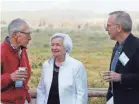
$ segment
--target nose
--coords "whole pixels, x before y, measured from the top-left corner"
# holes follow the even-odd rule
[[[32,38],[28,38],[29,42],[31,39]]]
[[[55,50],[56,48],[55,44],[53,47],[52,45],[52,49]]]
[[[107,30],[108,32],[108,26],[106,25],[104,27],[106,32]]]
[[[28,38],[28,40],[31,40],[31,35],[29,35]]]
[[[109,29],[107,25],[105,28],[106,31],[109,31]]]

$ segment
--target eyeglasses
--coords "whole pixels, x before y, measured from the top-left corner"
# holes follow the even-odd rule
[[[29,32],[17,31],[18,32],[19,32],[29,37],[32,37],[30,36],[31,32]]]
[[[105,29],[110,28],[113,26],[120,25],[118,24],[111,24],[113,25],[108,24],[106,25],[104,25],[104,27]]]
[[[26,35],[30,35],[32,33],[29,32],[17,31]]]

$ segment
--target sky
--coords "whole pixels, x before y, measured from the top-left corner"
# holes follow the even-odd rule
[[[90,10],[94,12],[108,12],[116,10],[136,11],[139,11],[139,0],[0,0],[0,5],[1,3],[0,10],[3,11],[35,11],[56,9],[60,9],[64,10],[68,9],[85,10]]]

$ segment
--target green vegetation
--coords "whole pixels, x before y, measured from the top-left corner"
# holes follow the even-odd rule
[[[31,71],[31,79],[29,85],[32,88],[36,88],[38,84],[40,78],[41,68],[44,61],[48,59],[51,55],[50,47],[49,46],[50,38],[54,33],[58,32],[62,32],[70,35],[73,41],[73,50],[71,54],[71,56],[79,60],[85,64],[83,65],[85,65],[88,77],[88,87],[94,87],[101,88],[108,87],[108,83],[104,82],[101,78],[100,73],[102,71],[106,71],[109,69],[109,65],[112,49],[114,42],[109,39],[109,37],[103,28],[102,29],[103,26],[86,24],[82,26],[81,25],[77,25],[77,28],[72,29],[68,28],[60,27],[61,28],[48,27],[41,29],[33,29],[32,37],[32,41],[30,43],[28,47],[29,60],[30,60],[32,70]],[[104,104],[105,100],[104,98],[93,98],[89,99],[89,104]],[[2,28],[2,42],[7,32],[6,28]],[[138,29],[139,25],[137,25],[133,30],[135,31],[133,31],[136,35],[139,34],[139,30]]]

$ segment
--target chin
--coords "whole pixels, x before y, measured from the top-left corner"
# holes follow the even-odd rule
[[[21,47],[26,48],[28,47],[25,45],[21,45]]]
[[[111,40],[115,40],[111,37],[110,38]]]
[[[117,40],[113,37],[111,37],[111,40]]]
[[[55,57],[56,57],[60,55],[55,54],[51,54]]]
[[[110,39],[113,40],[114,40],[114,37],[110,36]]]

